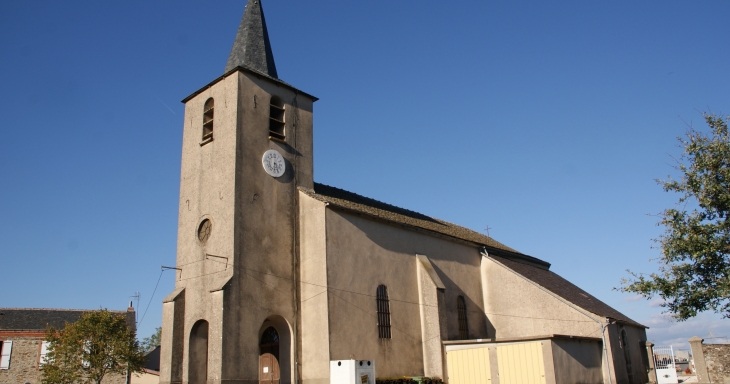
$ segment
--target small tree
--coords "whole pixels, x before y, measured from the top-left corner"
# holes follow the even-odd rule
[[[63,330],[48,329],[45,340],[49,343],[48,352],[41,368],[43,376],[42,383],[47,384],[94,383],[99,384],[106,375],[111,374],[124,375],[128,373],[141,372],[144,362],[144,357],[134,333],[127,323],[125,316],[113,313],[106,310],[99,310],[83,314],[79,320],[73,323],[67,323]]]
[[[157,327],[154,334],[148,337],[143,339],[141,345],[143,352],[149,352],[151,351],[161,344],[161,331],[162,331],[161,327]]]
[[[666,227],[665,233],[656,240],[662,252],[659,271],[646,276],[630,272],[631,279],[622,279],[621,291],[638,293],[648,298],[658,295],[664,300],[663,307],[678,320],[685,320],[707,310],[712,310],[730,318],[730,217],[730,137],[728,133],[728,119],[706,114],[705,119],[711,130],[708,135],[690,128],[685,138],[678,138],[684,150],[676,168],[683,174],[681,180],[658,181],[666,192],[676,192],[680,194],[679,204],[674,208],[663,210],[659,224]]]

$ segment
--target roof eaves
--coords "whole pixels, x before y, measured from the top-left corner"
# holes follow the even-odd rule
[[[237,66],[209,83],[185,98],[180,102],[185,103],[227,77],[232,74],[238,71],[249,72],[259,77],[267,78],[267,80],[275,82],[299,94],[302,94],[310,98],[314,101],[320,100],[317,97],[300,90],[289,84],[277,78],[272,77],[266,74],[251,68],[243,66]]]
[[[326,204],[332,208],[364,216],[391,224],[406,227],[412,230],[426,232],[430,234],[471,245],[485,248],[490,253],[499,255],[510,258],[519,259],[531,265],[545,269],[550,269],[550,263],[544,261],[534,257],[515,251],[493,239],[488,238],[493,242],[505,248],[463,237],[456,236],[447,233],[400,221],[393,220],[376,213],[384,209],[372,206],[375,212],[364,210],[353,207],[346,206],[337,202],[337,200],[343,200],[348,201],[357,206],[366,204],[359,202],[350,201],[342,198],[334,197],[318,193],[314,189],[300,187],[299,190],[311,197]],[[361,199],[388,206],[397,211],[401,211],[421,216],[425,216],[417,212],[398,207],[347,191],[338,188],[315,183],[320,186],[354,195]],[[464,227],[438,219],[431,219],[441,224],[462,229],[468,232],[475,232]],[[403,215],[402,213],[394,212],[390,212],[399,215]]]

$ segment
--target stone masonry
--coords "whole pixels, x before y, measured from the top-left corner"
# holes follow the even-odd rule
[[[0,384],[41,384],[42,376],[42,372],[39,365],[41,345],[44,335],[36,335],[32,336],[26,336],[4,337],[3,340],[12,340],[13,344],[9,369],[5,370],[0,370]],[[103,384],[126,384],[126,377],[118,375],[111,375],[102,380]]]
[[[36,384],[41,382],[41,372],[39,369],[38,364],[40,353],[41,338],[25,336],[27,337],[8,337],[4,340],[13,340],[13,345],[9,370],[0,370],[0,383],[20,383],[22,384],[27,383]]]
[[[703,344],[702,347],[707,369],[711,382],[716,383],[725,383],[730,381],[730,345],[726,344]]]

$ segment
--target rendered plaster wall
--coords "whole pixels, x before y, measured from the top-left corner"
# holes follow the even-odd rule
[[[608,345],[609,356],[613,356],[610,360],[614,374],[612,381],[617,384],[642,383],[649,382],[648,371],[649,367],[646,346],[646,333],[644,328],[626,324],[614,323],[607,326],[606,337]],[[626,333],[626,343],[620,343],[619,336],[622,328]]]
[[[159,375],[150,373],[143,372],[145,373],[133,374],[130,380],[130,384],[159,384]]]
[[[312,100],[284,85],[249,72],[239,71],[237,83],[239,89],[237,142],[235,177],[235,232],[233,241],[234,277],[225,288],[224,303],[223,375],[225,383],[258,383],[259,344],[261,335],[268,323],[275,327],[281,339],[292,340],[288,347],[280,343],[279,360],[282,384],[291,382],[297,373],[295,363],[299,346],[298,323],[298,302],[300,294],[296,281],[298,266],[298,238],[299,198],[298,185],[312,187]],[[285,143],[269,139],[269,107],[272,94],[281,98],[285,107]],[[262,155],[269,149],[277,150],[286,162],[286,172],[278,178],[268,175],[262,165]]]
[[[300,192],[300,237],[301,263],[300,272],[301,308],[300,312],[301,326],[301,376],[303,384],[329,384],[329,339],[327,277],[325,215],[325,204]]]
[[[202,320],[209,322],[207,376],[210,383],[221,382],[221,371],[222,293],[217,290],[232,275],[234,226],[235,180],[237,121],[238,76],[234,74],[214,84],[186,102],[183,135],[177,254],[176,288],[185,288],[184,309],[183,318],[182,333],[174,336],[183,338],[182,348],[171,348],[171,352],[182,356],[174,356],[182,367],[181,377],[172,378],[172,372],[162,368],[161,382],[178,381],[188,382],[190,364],[188,352],[190,333],[195,323]],[[214,117],[213,140],[201,146],[204,103],[212,96],[214,100]],[[197,234],[199,225],[205,219],[211,220],[212,228],[209,239],[204,243],[199,240]],[[173,323],[179,321],[179,317],[165,313],[163,327],[173,329]],[[171,343],[163,336],[165,345]],[[216,258],[208,255],[223,256]]]
[[[567,339],[557,338],[552,340],[552,357],[555,376],[555,382],[563,384],[596,384],[603,383],[603,369],[601,341],[578,339]]]
[[[184,318],[182,332],[163,331],[163,345],[170,345],[183,338],[182,348],[171,348],[169,354],[162,353],[161,383],[188,381],[188,351],[190,331],[197,320],[209,321],[207,383],[258,383],[259,338],[265,323],[274,326],[282,339],[291,340],[286,351],[280,351],[282,383],[289,383],[296,372],[294,365],[298,340],[295,334],[298,291],[294,283],[297,265],[296,225],[298,216],[298,185],[312,188],[312,99],[280,83],[241,69],[211,84],[187,101],[183,137],[180,203],[176,289],[184,289],[184,303],[170,302],[165,304],[163,329],[178,323],[179,314]],[[279,96],[285,103],[286,142],[269,140],[269,106],[272,95]],[[264,171],[261,161],[263,153],[271,148],[280,151],[286,162],[286,172],[280,178],[273,178]],[[215,99],[213,137],[211,142],[202,143],[203,106],[210,97]],[[210,238],[203,244],[197,237],[197,229],[204,218],[212,221]],[[182,375],[175,375],[176,359],[181,361]]]
[[[426,256],[418,255],[416,259],[416,265],[418,281],[421,332],[423,353],[424,375],[430,377],[436,377],[443,378],[443,356],[442,349],[441,314],[445,314],[445,310],[439,307],[443,307],[444,287],[441,281],[437,276],[430,261]]]
[[[486,314],[489,320],[490,328],[490,335],[498,340],[554,334],[589,337],[601,337],[601,322],[606,320],[594,315],[590,317],[567,304],[553,295],[538,287],[527,279],[488,257],[484,257],[482,263],[482,269]],[[613,376],[612,367],[606,367],[604,358],[603,378],[605,382],[609,382],[609,375]],[[609,348],[608,355],[612,354]]]
[[[730,344],[703,344],[702,349],[707,369],[711,382],[716,383],[724,383],[730,381]]]
[[[424,375],[424,359],[420,301],[416,255],[426,255],[444,286],[445,316],[443,326],[447,339],[459,339],[457,297],[463,295],[466,302],[470,338],[487,338],[487,328],[482,306],[478,249],[474,246],[399,226],[393,225],[336,209],[328,209],[326,214],[327,242],[327,263],[329,299],[330,350],[332,359],[375,359],[377,377],[389,377],[405,375],[416,376]],[[390,302],[392,339],[378,339],[376,291],[379,284],[387,285]]]
[[[601,327],[594,319],[583,314],[550,294],[539,288],[521,276],[489,258],[484,258],[484,269],[485,277],[484,281],[486,314],[492,327],[490,335],[497,340],[555,334],[591,337],[601,337]]]

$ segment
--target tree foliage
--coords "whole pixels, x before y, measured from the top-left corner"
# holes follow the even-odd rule
[[[684,150],[676,168],[681,174],[681,180],[658,181],[666,192],[675,192],[680,195],[679,202],[674,208],[663,210],[659,224],[665,227],[665,231],[656,241],[661,251],[659,271],[646,276],[630,272],[631,278],[622,280],[621,291],[637,293],[649,298],[657,295],[663,299],[666,311],[680,321],[696,316],[700,312],[710,310],[720,313],[725,317],[730,317],[730,218],[730,142],[728,134],[728,122],[730,118],[704,114],[705,119],[710,129],[709,133],[698,132],[691,127],[685,137],[677,138]]]
[[[135,372],[141,372],[144,362],[144,357],[133,331],[127,324],[125,316],[105,310],[84,313],[79,320],[73,323],[67,323],[62,330],[48,329],[45,340],[50,343],[45,361],[41,367],[43,377],[41,381],[45,384],[100,383],[107,374],[117,374],[122,375]]]
[[[144,352],[148,352],[151,351],[161,344],[161,334],[162,330],[161,327],[157,327],[154,334],[150,335],[142,340],[141,347]]]

